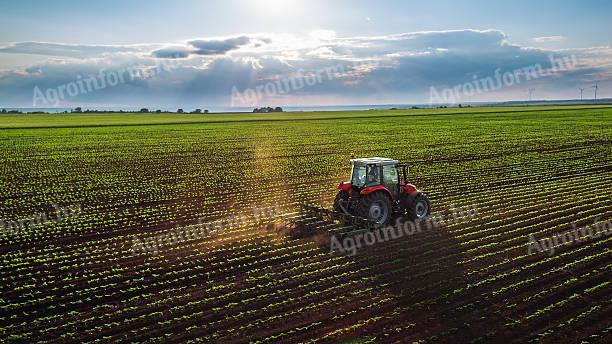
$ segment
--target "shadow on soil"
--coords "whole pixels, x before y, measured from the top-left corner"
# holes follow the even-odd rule
[[[366,319],[373,316],[383,316],[382,320],[356,333],[357,337],[373,336],[391,341],[404,341],[433,340],[437,342],[466,342],[483,335],[489,330],[478,318],[485,316],[496,323],[495,307],[480,297],[478,290],[462,291],[471,282],[466,276],[463,266],[458,263],[466,258],[459,243],[447,230],[445,224],[437,226],[422,226],[420,231],[396,231],[394,236],[373,232],[334,237],[326,232],[314,232],[306,235],[304,229],[296,232],[302,239],[313,241],[328,253],[334,247],[337,253],[350,256],[356,269],[364,267],[374,279],[373,285],[385,293],[392,295],[394,300],[389,304],[373,310],[370,314],[364,313],[340,326],[350,326],[351,322]],[[376,235],[378,242],[371,245],[366,245],[367,240],[371,240]],[[476,308],[480,312],[485,311],[477,315],[472,311]],[[361,247],[353,250],[356,245]]]

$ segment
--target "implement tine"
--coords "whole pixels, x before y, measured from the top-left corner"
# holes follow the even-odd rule
[[[302,213],[310,213],[311,211],[310,204],[301,204],[300,206]]]
[[[303,209],[305,213],[309,214],[312,217],[316,217],[324,219],[331,219],[330,211],[329,210],[322,207],[317,206],[310,203],[307,203],[302,205],[302,209]]]
[[[302,205],[302,209],[305,210],[303,211],[312,217],[319,217],[318,207],[315,206],[309,203]]]

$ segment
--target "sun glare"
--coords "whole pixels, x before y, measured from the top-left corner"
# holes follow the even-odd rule
[[[276,15],[285,14],[298,11],[303,5],[303,1],[295,0],[260,0],[256,1],[249,1],[250,7],[252,7],[256,10],[259,15],[263,15],[267,14]]]

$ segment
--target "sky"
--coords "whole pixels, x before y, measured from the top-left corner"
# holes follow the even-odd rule
[[[581,90],[585,99],[594,97],[596,83],[599,98],[612,96],[612,1],[396,1],[330,0],[120,1],[0,1],[0,107],[99,107],[202,108],[218,106],[296,106],[368,104],[450,103],[517,100],[536,99],[579,99]]]

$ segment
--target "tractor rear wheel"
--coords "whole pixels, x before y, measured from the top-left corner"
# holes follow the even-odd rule
[[[422,193],[415,196],[408,208],[407,212],[411,219],[416,220],[420,220],[428,216],[430,212],[430,203],[428,197]]]
[[[390,222],[392,215],[392,206],[388,196],[381,192],[375,192],[363,197],[360,203],[360,216],[364,217],[381,225],[386,225]]]

